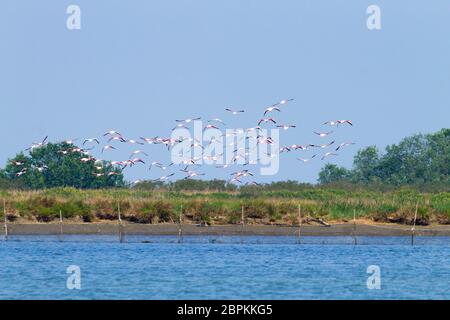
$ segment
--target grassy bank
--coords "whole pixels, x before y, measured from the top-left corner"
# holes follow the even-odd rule
[[[412,223],[416,206],[418,203],[418,224],[425,225],[433,223],[450,224],[450,192],[424,193],[409,189],[402,189],[387,192],[363,190],[358,190],[311,188],[298,191],[281,191],[193,192],[149,191],[124,189],[92,190],[79,190],[71,188],[59,188],[37,191],[0,191],[0,202],[6,201],[8,221],[50,222],[59,219],[60,210],[64,218],[87,222],[114,220],[118,219],[118,203],[124,220],[137,223],[158,223],[178,221],[180,212],[183,212],[183,221],[207,222],[211,224],[235,224],[240,222],[242,205],[244,208],[247,222],[266,224],[296,224],[299,204],[304,217],[320,218],[329,221],[339,221],[344,222],[352,219],[355,211],[357,217],[379,222],[392,222],[406,224]]]

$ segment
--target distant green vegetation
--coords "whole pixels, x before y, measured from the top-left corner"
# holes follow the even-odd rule
[[[359,219],[363,218],[378,222],[394,222],[408,224],[412,223],[416,206],[418,204],[418,224],[426,224],[433,223],[450,224],[450,192],[422,193],[413,189],[403,188],[393,191],[383,192],[379,191],[338,189],[319,187],[305,187],[298,191],[280,190],[267,191],[251,189],[232,192],[194,192],[180,191],[125,189],[84,190],[69,188],[59,188],[36,191],[0,191],[0,201],[6,200],[9,221],[21,221],[19,220],[46,222],[58,219],[60,210],[66,219],[88,222],[114,220],[118,219],[118,205],[120,204],[123,219],[137,223],[177,222],[182,211],[183,221],[200,222],[205,221],[212,224],[232,224],[240,222],[242,205],[244,207],[247,223],[274,224],[296,224],[299,204],[303,217],[321,218],[327,220],[344,221],[352,219],[354,212]]]
[[[63,142],[55,144],[50,143],[44,146],[31,150],[29,155],[20,153],[10,160],[4,169],[0,171],[0,189],[38,189],[60,187],[73,187],[85,189],[100,188],[119,187],[125,185],[121,171],[117,168],[112,166],[108,161],[95,162],[79,148],[72,144]]]
[[[350,170],[331,164],[327,164],[322,170],[319,175],[319,182],[322,184],[341,182],[348,182],[356,184],[380,184],[396,186],[411,185],[427,185],[432,188],[435,187],[450,186],[450,129],[443,129],[435,133],[426,135],[418,134],[405,138],[398,144],[394,144],[387,147],[385,153],[381,154],[375,146],[371,146],[361,150],[357,153],[354,159],[353,168]]]

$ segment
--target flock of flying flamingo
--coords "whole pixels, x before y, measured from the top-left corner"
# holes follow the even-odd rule
[[[110,176],[137,165],[147,165],[149,170],[155,170],[171,172],[151,181],[166,181],[180,172],[185,175],[184,180],[205,175],[205,173],[201,173],[195,170],[201,166],[200,160],[208,160],[216,163],[221,155],[204,155],[184,160],[179,164],[179,169],[168,170],[176,167],[173,162],[164,165],[161,161],[149,161],[149,152],[143,150],[143,145],[165,145],[169,151],[177,144],[188,140],[191,147],[204,149],[202,142],[195,138],[177,139],[160,137],[156,136],[151,138],[141,137],[137,140],[127,139],[121,132],[114,130],[108,130],[101,138],[95,137],[82,139],[82,147],[78,147],[73,144],[79,139],[66,140],[67,149],[60,151],[63,156],[72,153],[81,153],[80,162],[93,162],[95,170],[92,174],[96,177]],[[281,124],[270,115],[281,113],[284,106],[294,99],[284,99],[266,108],[263,113],[263,117],[256,122],[257,126],[245,129],[236,129],[221,136],[232,136],[243,132],[254,132],[257,136],[247,136],[246,139],[256,139],[256,144],[274,144],[273,138],[262,134],[262,124],[266,128],[275,127],[285,131],[297,128],[295,124]],[[338,155],[336,152],[356,143],[352,142],[345,142],[335,145],[335,139],[323,144],[313,144],[281,146],[278,154],[266,154],[272,158],[282,153],[292,152],[298,150],[318,150],[310,158],[295,158],[299,161],[306,163],[317,157],[323,160],[329,157]],[[245,177],[251,177],[255,175],[248,169],[243,168],[249,165],[258,163],[254,160],[246,160],[250,150],[242,147],[234,149],[231,163],[216,165],[216,168],[224,169],[241,165],[240,169],[229,174],[230,178],[228,182],[242,184]],[[128,159],[119,161],[107,161],[115,167],[121,169],[108,172],[104,170],[105,161],[91,154],[93,150],[99,149],[102,156],[119,148],[123,144],[134,145],[136,149],[131,153]],[[218,130],[225,129],[225,122],[219,118],[207,119],[207,124],[203,127],[203,131],[214,129]],[[189,124],[201,119],[201,116],[192,118],[175,120],[176,124],[172,131],[180,128],[189,129]],[[351,120],[333,120],[324,122],[323,125],[337,128],[341,125],[354,126]],[[22,169],[16,173],[17,177],[25,175],[28,171],[23,162],[11,160],[12,164]],[[48,136],[41,141],[33,144],[25,150],[31,152],[48,144]],[[317,131],[312,132],[319,138],[327,138],[334,135],[334,130],[321,132]],[[225,108],[225,111],[231,116],[238,116],[246,111],[242,109]],[[43,172],[49,168],[43,164],[33,169]],[[214,137],[208,142],[208,146],[215,143],[223,143]],[[259,185],[255,180],[244,184],[251,185]],[[133,185],[143,182],[145,180],[135,180]],[[244,163],[237,163],[240,158]],[[331,150],[324,153],[323,149]],[[104,144],[100,143],[103,139]]]

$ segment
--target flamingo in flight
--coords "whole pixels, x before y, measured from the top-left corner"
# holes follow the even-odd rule
[[[299,150],[297,149],[303,150],[307,150],[308,148],[308,146],[306,146],[294,144],[295,145],[291,145],[290,148],[294,150]]]
[[[111,165],[118,165],[124,167],[126,164],[122,161],[113,161],[112,160]]]
[[[98,144],[100,144],[99,140],[96,138],[88,138],[90,139],[85,139],[83,143],[83,146],[87,143],[89,142],[90,143],[94,142]]]
[[[110,141],[115,141],[126,142],[126,140],[121,136],[112,136],[112,137],[108,139],[108,143],[112,142]]]
[[[327,121],[323,123],[331,126],[339,126],[341,124],[350,124],[348,125],[353,126],[353,124],[351,120],[329,120],[331,121]]]
[[[200,120],[201,118],[202,117],[198,117],[196,118],[191,118],[179,120],[176,120],[176,122],[179,122],[187,124],[193,121]]]
[[[324,160],[326,157],[331,156],[337,156],[337,154],[330,152],[325,153],[322,157],[321,160]]]
[[[137,151],[133,151],[129,158],[131,159],[132,157],[138,154],[142,154],[146,156],[148,156],[148,155],[145,151],[141,150],[135,150]]]
[[[183,164],[188,166],[191,165],[200,166],[200,165],[196,163],[198,161],[202,159],[201,157],[193,157],[189,159],[186,159],[182,160],[182,162]]]
[[[337,120],[338,124],[350,124],[348,125],[353,126],[353,124],[351,120]]]
[[[235,172],[230,174],[231,175],[233,175],[238,178],[242,176],[246,176],[248,175],[253,176],[253,174],[247,169],[244,170]]]
[[[29,148],[25,149],[25,151],[31,150],[31,151],[37,148],[39,148],[47,144],[47,142],[48,136],[46,136],[41,142],[37,143],[33,143]]]
[[[229,108],[224,109],[229,112],[231,112],[231,114],[236,115],[240,113],[244,113],[246,111],[244,110],[236,110]]]
[[[273,105],[274,106],[284,105],[288,103],[289,102],[293,101],[295,99],[284,99],[279,102]]]
[[[172,162],[166,166],[165,166],[161,163],[157,161],[152,161],[149,168],[150,171],[152,167],[155,166],[159,168],[164,171],[173,165],[174,163]]]
[[[243,182],[238,179],[240,178],[235,178],[237,177],[230,179],[229,182],[231,183],[236,182],[241,183]]]
[[[337,151],[342,148],[348,146],[356,144],[353,142],[346,142],[342,143],[334,150]]]
[[[230,164],[226,164],[222,165],[219,165],[215,167],[218,168],[225,169],[230,167],[232,165]]]
[[[150,171],[153,166],[154,166],[162,168],[161,167],[163,166],[160,162],[156,161],[154,161],[150,163],[149,169]]]
[[[215,119],[211,119],[207,121],[208,123],[215,122],[219,123],[223,125],[226,125],[222,120],[218,118],[213,118]]]
[[[77,138],[75,139],[70,139],[63,141],[65,144],[75,144],[73,143],[79,139]]]
[[[250,172],[245,172],[241,174],[237,177],[240,178],[241,177],[254,176],[254,174]]]
[[[338,122],[336,121],[330,121],[332,120],[324,122],[324,124],[332,126],[338,125]]]
[[[102,153],[105,151],[109,150],[113,149],[111,150],[116,150],[116,148],[110,145],[107,145],[102,148]]]
[[[296,127],[295,125],[291,125],[287,124],[289,125],[283,124],[277,125],[278,128],[283,128],[281,129],[288,130],[290,128],[296,128]]]
[[[152,180],[155,182],[158,181],[164,181],[168,179],[170,177],[174,175],[175,175],[175,173],[171,173],[171,174],[164,176],[161,177],[157,179]]]
[[[266,123],[271,122],[275,124],[276,124],[276,121],[272,118],[263,118],[259,120],[258,125],[258,126],[262,123]]]
[[[266,114],[270,112],[275,111],[281,112],[281,110],[276,106],[272,106],[267,108],[266,107],[264,114],[265,117],[266,115]]]
[[[204,149],[203,145],[200,143],[193,143],[192,145],[191,143],[191,148],[194,147],[198,147],[202,149]]]
[[[124,167],[123,165],[123,169],[124,168],[128,166],[131,168],[132,167],[138,163],[140,163],[145,164],[145,163],[142,159],[138,158],[134,158],[136,159],[126,160]]]
[[[270,144],[274,143],[273,139],[271,137],[267,137],[267,138],[262,137],[257,140],[257,144]]]
[[[85,155],[89,154],[89,151],[93,149],[83,149],[76,147],[68,150],[66,150],[72,153],[81,153]]]
[[[187,141],[192,143],[193,142],[201,143],[199,142],[201,141],[195,138],[185,138],[180,141],[182,142]]]
[[[194,171],[187,171],[187,175],[188,174],[184,179],[187,179],[192,178],[198,176],[203,176],[206,174],[204,173],[198,173]]]
[[[318,155],[315,154],[309,158],[296,158],[296,159],[305,163],[309,162],[310,161]]]
[[[203,130],[204,131],[210,129],[215,129],[220,130],[217,126],[209,124],[205,126]]]
[[[289,147],[284,147],[280,148],[280,153],[286,152],[290,152],[291,150],[291,148]]]
[[[172,130],[173,131],[177,129],[182,128],[189,130],[189,129],[184,123],[180,123],[176,125]]]
[[[116,135],[121,136],[123,135],[119,132],[115,130],[111,130],[106,132],[102,135],[104,136],[111,135]]]
[[[314,131],[314,134],[318,135],[320,137],[325,137],[333,133],[333,131],[325,132],[318,132]]]
[[[133,144],[144,145],[144,143],[131,139],[123,141],[126,142],[130,144]]]
[[[172,161],[171,163],[166,166],[160,166],[160,169],[164,171],[166,170],[174,164]]]
[[[155,144],[156,142],[157,137],[153,138],[149,138],[141,137],[139,138],[149,144]]]
[[[317,145],[311,144],[308,146],[314,147],[323,148],[321,149],[326,148],[330,146],[336,142],[334,140],[329,143],[324,145]]]

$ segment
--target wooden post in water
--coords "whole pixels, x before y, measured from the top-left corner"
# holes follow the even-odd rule
[[[298,241],[297,239],[298,244],[301,244],[301,229],[302,225],[301,210],[301,206],[299,203],[298,208],[298,221],[299,225],[298,232]]]
[[[123,229],[121,215],[120,207],[120,203],[118,201],[118,219],[119,227],[118,225],[119,231],[119,242],[122,243],[123,241]]]
[[[354,209],[353,222],[353,231],[354,245],[357,245],[356,229],[356,209]]]
[[[415,214],[413,223],[413,227],[411,229],[411,245],[415,245],[414,244],[415,228],[417,216],[418,210],[418,202],[416,203]]]
[[[179,221],[178,236],[178,243],[181,243],[182,241],[182,218],[183,210],[183,206],[181,205],[180,213],[179,217]]]
[[[62,212],[60,209],[59,213],[60,219],[60,241],[64,240],[63,239],[63,221]]]
[[[244,210],[244,206],[242,206],[241,211],[241,222],[242,226],[241,233],[241,244],[243,243],[244,229],[245,225]]]
[[[6,201],[7,200],[3,199],[4,209],[4,238],[6,242],[8,239],[8,234],[7,217],[6,205]]]

